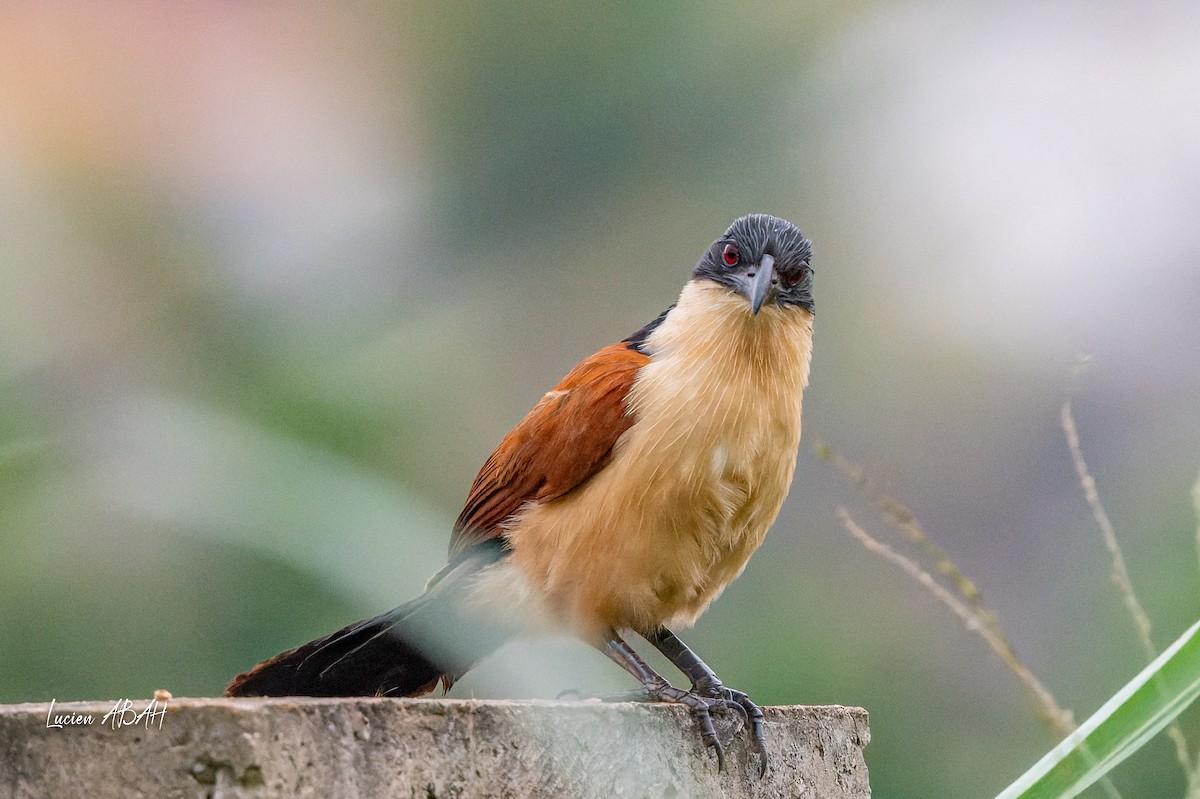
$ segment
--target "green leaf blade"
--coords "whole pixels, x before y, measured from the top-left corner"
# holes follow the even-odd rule
[[[1077,795],[1146,743],[1200,696],[1200,622],[1197,622],[1139,674],[1111,698],[1085,722],[999,795],[996,799],[1068,799]]]

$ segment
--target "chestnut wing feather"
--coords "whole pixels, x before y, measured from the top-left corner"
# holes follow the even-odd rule
[[[617,440],[634,422],[625,402],[638,372],[651,358],[624,342],[608,346],[580,363],[541,400],[500,443],[475,478],[464,507],[456,521],[450,543],[450,556],[452,560],[471,546],[503,535],[502,523],[529,501],[540,502],[553,500],[583,483],[607,463]]]

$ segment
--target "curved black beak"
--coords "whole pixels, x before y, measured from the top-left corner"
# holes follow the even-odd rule
[[[772,255],[764,254],[758,264],[751,267],[746,273],[748,294],[752,315],[756,315],[773,289],[773,284],[775,279],[774,268],[775,259]]]

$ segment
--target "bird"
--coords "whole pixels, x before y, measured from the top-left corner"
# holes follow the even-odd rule
[[[814,310],[811,243],[794,224],[765,213],[740,216],[703,253],[675,303],[635,333],[581,361],[505,436],[478,472],[451,532],[447,565],[430,578],[422,594],[406,604],[274,656],[232,679],[227,696],[418,696],[453,683],[509,639],[541,630],[569,631],[607,656],[640,683],[640,698],[690,707],[704,744],[715,752],[718,771],[726,765],[712,715],[733,714],[748,731],[761,774],[768,765],[762,709],[743,692],[728,687],[673,631],[690,626],[745,567],[780,512],[792,482],[801,434],[802,400],[810,372]],[[661,652],[692,683],[689,689],[677,688],[644,661],[625,638],[632,631]]]

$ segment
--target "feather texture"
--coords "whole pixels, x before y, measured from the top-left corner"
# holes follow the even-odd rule
[[[756,214],[737,220],[700,261],[677,303],[625,341],[605,348],[575,366],[504,438],[479,471],[451,534],[449,563],[429,581],[422,596],[395,609],[271,658],[232,680],[229,695],[416,695],[450,683],[519,631],[559,625],[604,648],[616,630],[633,629],[658,642],[664,626],[690,625],[742,570],[778,514],[791,483],[801,431],[801,400],[808,378],[812,344],[811,255],[807,240],[788,223]],[[754,732],[761,753],[761,724]],[[722,254],[736,243],[732,259]]]
[[[547,502],[567,494],[605,466],[619,437],[634,423],[628,412],[627,395],[638,372],[651,358],[624,342],[606,347],[578,364],[533,408],[501,442],[477,475],[451,535],[450,556],[453,561],[471,546],[504,535],[503,523],[528,502]]]
[[[611,464],[593,475],[582,488],[548,501],[527,503],[500,525],[519,571],[541,591],[545,607],[582,636],[593,639],[607,628],[651,631],[664,624],[690,625],[742,569],[774,520],[790,487],[801,430],[801,397],[808,378],[812,339],[812,313],[795,306],[768,306],[755,316],[748,313],[745,300],[707,280],[695,280],[686,285],[678,304],[644,342],[652,361],[638,370],[625,400],[635,424],[612,445]]]
[[[491,569],[502,568],[507,559],[502,547],[494,543],[479,546],[439,575],[420,597],[396,608],[277,655],[234,678],[225,691],[229,696],[272,696],[295,695],[318,696],[418,696],[432,691],[440,682],[446,690],[475,663],[492,652],[516,631],[494,613],[466,609],[463,600],[476,580]]]

